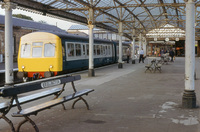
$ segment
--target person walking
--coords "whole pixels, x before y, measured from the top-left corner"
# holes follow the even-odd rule
[[[140,55],[139,60],[139,64],[141,61],[141,59],[144,64],[144,52],[142,47],[139,53]]]
[[[129,46],[126,51],[127,57],[127,63],[129,63],[130,56],[131,54]]]

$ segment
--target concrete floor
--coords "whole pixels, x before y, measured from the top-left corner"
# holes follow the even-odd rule
[[[88,95],[84,97],[88,102],[90,106],[90,110],[87,110],[83,102],[76,103],[75,109],[71,109],[72,101],[65,103],[67,110],[63,110],[61,105],[52,108],[41,112],[36,116],[31,116],[38,126],[41,132],[200,132],[200,126],[199,122],[200,112],[200,108],[190,109],[185,109],[181,108],[182,96],[184,89],[184,58],[177,57],[175,62],[162,66],[162,73],[149,73],[151,72],[144,73],[145,69],[144,66],[149,62],[145,59],[145,63],[128,64],[124,64],[122,69],[118,69],[117,64],[98,69],[95,70],[95,77],[90,78],[87,76],[87,72],[77,73],[81,74],[82,80],[75,82],[75,84],[77,89],[92,88],[96,90]],[[197,80],[195,80],[195,90],[197,98],[197,105],[199,105],[200,89],[200,59],[196,57],[196,64]],[[10,130],[8,125],[2,120],[0,120],[0,132],[9,132]],[[31,126],[28,123],[22,127],[22,132],[32,132],[33,130]],[[67,84],[67,90],[62,94],[65,95],[72,91],[70,84]],[[14,118],[10,117],[13,121],[15,125],[23,118]],[[16,111],[15,107],[11,112]]]

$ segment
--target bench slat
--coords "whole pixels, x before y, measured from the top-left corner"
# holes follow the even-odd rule
[[[20,104],[28,103],[28,102],[36,100],[44,97],[52,95],[59,92],[62,88],[54,88],[49,90],[43,91],[39,93],[34,94],[22,97],[21,97],[18,99]],[[5,103],[0,103],[0,111],[5,109],[8,108],[9,104],[9,102],[3,102]],[[14,101],[12,106],[14,106],[12,107],[16,106],[16,102]]]
[[[20,117],[26,115],[26,116],[35,114],[40,111],[50,108],[56,105],[61,104],[70,100],[74,99],[78,97],[82,97],[80,96],[85,95],[95,90],[91,89],[84,89],[86,90],[82,90],[73,94],[71,94],[67,96],[65,96],[62,98],[55,99],[41,104],[25,109],[24,108],[21,112],[17,113],[13,113],[12,116],[15,117]]]

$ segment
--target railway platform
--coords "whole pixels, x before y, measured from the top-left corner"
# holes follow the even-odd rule
[[[157,72],[155,73],[145,72],[145,65],[149,62],[145,59],[145,63],[130,64],[124,63],[123,69],[118,69],[117,64],[95,69],[95,77],[88,77],[88,72],[84,71],[74,74],[80,74],[82,78],[80,81],[76,82],[76,88],[79,89],[91,88],[96,90],[89,96],[85,96],[90,106],[90,110],[87,110],[81,102],[75,109],[71,109],[71,103],[64,104],[68,110],[63,110],[61,105],[55,107],[47,111],[39,112],[40,116],[33,116],[32,119],[36,121],[41,132],[189,132],[196,132],[200,131],[200,108],[190,109],[185,109],[181,108],[182,100],[182,95],[184,91],[184,71],[185,57],[177,57],[175,61],[162,66],[162,73]],[[197,98],[197,104],[199,107],[200,95],[200,59],[196,57],[196,71],[195,90]],[[0,132],[10,132],[9,126],[2,120],[0,120]],[[32,127],[28,124],[20,130],[27,131],[33,131]],[[21,118],[13,118],[11,117],[15,124],[20,122]],[[66,85],[66,87],[70,87],[70,85]],[[63,92],[69,92],[68,90]],[[1,98],[0,100],[6,100]],[[10,111],[14,111],[14,109]]]

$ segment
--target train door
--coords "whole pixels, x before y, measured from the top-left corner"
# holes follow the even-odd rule
[[[82,57],[85,59],[87,59],[87,55],[86,44],[82,44]]]

